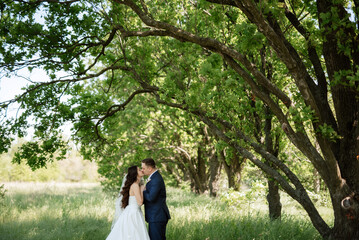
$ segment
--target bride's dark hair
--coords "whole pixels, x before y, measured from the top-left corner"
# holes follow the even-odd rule
[[[138,171],[138,167],[136,166],[132,166],[128,168],[128,170],[126,180],[122,190],[121,193],[123,197],[122,198],[122,208],[124,208],[128,205],[129,199],[129,191],[132,184],[137,181]]]

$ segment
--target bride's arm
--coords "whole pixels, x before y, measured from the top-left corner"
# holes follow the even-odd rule
[[[141,185],[140,188],[140,193],[142,197],[143,201],[144,200],[143,196],[143,192],[145,189],[145,185]]]
[[[143,194],[140,189],[140,187],[136,182],[134,185],[133,183],[133,188],[136,199],[137,202],[140,207],[143,203]]]

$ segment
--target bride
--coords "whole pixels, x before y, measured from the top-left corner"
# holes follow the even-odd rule
[[[146,227],[143,215],[140,207],[143,203],[143,190],[144,186],[140,186],[140,181],[144,174],[137,166],[133,166],[128,169],[127,176],[125,176],[121,189],[119,197],[117,200],[116,207],[115,217],[113,222],[112,229],[106,240],[123,240],[127,239],[144,240],[150,240]]]

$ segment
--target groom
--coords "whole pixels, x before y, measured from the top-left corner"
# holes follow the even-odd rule
[[[148,176],[147,183],[143,194],[145,209],[145,218],[149,225],[149,235],[151,240],[166,240],[166,227],[167,223],[170,218],[170,214],[168,208],[166,204],[166,191],[164,182],[162,177],[158,171],[155,164],[154,160],[151,158],[147,158],[142,161],[142,170],[144,175]]]

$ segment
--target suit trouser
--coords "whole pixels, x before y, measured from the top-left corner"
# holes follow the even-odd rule
[[[166,229],[167,221],[165,222],[150,222],[149,225],[149,235],[151,240],[166,240]]]

